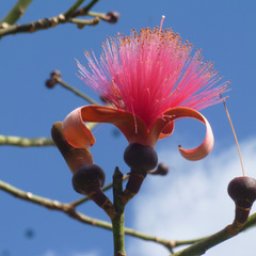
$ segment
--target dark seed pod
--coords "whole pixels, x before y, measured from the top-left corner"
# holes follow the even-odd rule
[[[88,195],[92,194],[98,190],[104,185],[105,177],[103,170],[98,166],[94,164],[90,165],[88,165],[83,167],[76,172],[73,176],[72,181],[73,187],[76,192],[83,194]]]
[[[235,222],[238,223],[242,224],[247,220],[252,205],[256,199],[256,179],[246,176],[240,176],[242,177],[237,177],[232,180],[231,181],[228,186],[228,193],[235,203],[236,207]]]
[[[117,22],[119,20],[120,14],[116,12],[108,12],[106,15],[106,17],[105,21],[106,21],[113,24]]]
[[[56,70],[52,72],[51,71],[50,78],[47,80],[46,80],[45,84],[47,88],[51,89],[58,83],[58,79],[62,78],[61,77],[61,75],[60,71]]]
[[[51,72],[50,75],[51,79],[56,79],[54,80],[61,78],[61,72],[59,70],[55,70]]]
[[[56,84],[56,81],[52,80],[53,79],[49,79],[45,81],[45,85],[48,89],[52,89]]]
[[[237,177],[232,180],[229,184],[228,189],[228,193],[230,196],[235,202],[237,204],[241,207],[251,207],[251,206],[256,199],[256,179],[246,176],[240,176],[242,177]]]
[[[149,146],[142,145],[137,143],[131,143],[126,149],[124,153],[124,159],[127,164],[132,170],[132,171],[141,172],[146,172],[153,169],[157,166],[158,160],[158,158],[156,152],[153,147]]]

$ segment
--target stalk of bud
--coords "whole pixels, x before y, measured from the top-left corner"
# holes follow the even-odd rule
[[[123,194],[123,202],[125,203],[129,201],[135,194],[137,194],[148,172],[156,167],[158,162],[158,158],[156,152],[153,147],[149,146],[142,145],[137,143],[131,143],[126,149],[124,153],[124,159],[126,163],[131,169],[130,176],[127,184]]]

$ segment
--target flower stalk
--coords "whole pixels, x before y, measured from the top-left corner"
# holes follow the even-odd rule
[[[113,177],[113,189],[114,205],[116,212],[115,216],[112,219],[113,232],[114,252],[114,256],[126,256],[125,245],[125,234],[124,217],[125,204],[122,202],[122,196],[123,190],[122,185],[123,179],[123,175],[120,171],[119,168],[116,168]]]
[[[52,89],[53,88],[58,84],[64,88],[65,89],[71,92],[77,96],[83,99],[90,104],[96,104],[98,103],[87,95],[82,92],[69,84],[62,79],[62,75],[60,71],[59,70],[55,70],[51,72],[50,75],[49,79],[46,80],[45,84],[48,89]]]
[[[131,172],[129,178],[128,182],[124,191],[122,195],[122,200],[123,204],[127,204],[129,200],[131,200],[139,191],[141,187],[146,176],[146,173],[141,173]]]

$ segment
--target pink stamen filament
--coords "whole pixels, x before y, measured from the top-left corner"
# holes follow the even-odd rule
[[[163,24],[166,17],[164,16],[166,15],[162,15],[162,17],[160,23],[159,31],[161,34],[162,30]]]
[[[244,176],[246,176],[246,172],[244,166],[244,164],[241,151],[237,136],[232,120],[227,107],[225,99],[223,101],[224,107],[228,120],[229,123],[233,134],[237,149],[237,150],[239,157],[242,170],[243,177]]]

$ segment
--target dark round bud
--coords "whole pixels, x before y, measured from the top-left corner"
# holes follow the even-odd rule
[[[141,172],[145,172],[153,169],[157,166],[158,160],[157,154],[153,147],[140,144],[136,143],[131,143],[126,149],[124,153],[124,159],[128,166],[134,171]]]
[[[236,205],[243,208],[250,208],[255,200],[256,200],[256,179],[246,176],[240,176],[242,177],[237,177],[231,180],[231,181],[228,186],[228,192],[229,196],[233,199]]]
[[[114,24],[115,23],[119,20],[120,14],[117,12],[110,12],[106,13],[106,18],[105,20],[110,23]]]
[[[61,72],[59,70],[55,70],[51,72],[50,77],[52,79],[56,79],[54,80],[61,78]]]
[[[48,89],[52,89],[56,84],[56,80],[55,82],[53,79],[49,79],[45,81],[45,85]]]
[[[98,166],[94,164],[90,165],[88,165],[83,167],[76,172],[73,176],[72,181],[73,187],[76,192],[87,195],[93,193],[104,185],[105,177],[103,170]]]
[[[162,163],[160,163],[157,167],[156,169],[151,172],[150,173],[150,174],[155,175],[159,175],[163,176],[167,175],[169,171],[169,167]]]
[[[58,79],[62,78],[61,77],[61,72],[57,70],[54,71],[50,73],[50,78],[47,80],[46,80],[45,84],[47,88],[51,89],[58,83]]]

